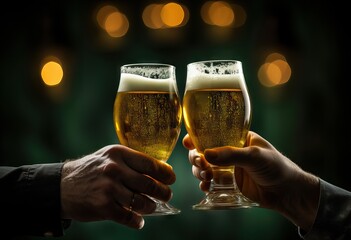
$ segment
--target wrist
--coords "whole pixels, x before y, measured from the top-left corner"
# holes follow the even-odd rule
[[[69,215],[67,212],[67,197],[69,193],[68,194],[67,189],[69,189],[68,185],[70,177],[69,176],[72,170],[72,166],[71,166],[73,163],[69,161],[65,161],[65,162],[62,168],[61,177],[61,191],[60,189],[61,197],[61,217],[64,225],[64,222],[66,225],[66,220],[71,218],[69,216]]]
[[[292,189],[290,189],[283,202],[280,212],[293,222],[297,226],[306,231],[307,231],[312,227],[317,213],[320,193],[320,183],[319,178],[309,173],[301,171],[292,185]]]

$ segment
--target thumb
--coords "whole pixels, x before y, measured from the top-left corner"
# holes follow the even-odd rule
[[[249,164],[250,161],[247,160],[251,157],[248,153],[248,148],[241,148],[225,146],[226,147],[222,147],[210,149],[205,150],[204,155],[207,161],[212,164],[214,165],[225,166],[235,165],[240,167],[244,167]]]

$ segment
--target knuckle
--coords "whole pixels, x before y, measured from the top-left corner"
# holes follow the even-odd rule
[[[133,225],[134,220],[133,217],[133,213],[132,211],[128,211],[124,213],[122,213],[122,214],[118,216],[119,220],[120,223],[125,225],[129,226]]]
[[[261,149],[259,147],[255,146],[250,146],[249,157],[254,158],[258,157],[258,155],[259,157],[261,153]]]
[[[169,187],[168,186],[157,182],[149,178],[145,181],[144,185],[146,194],[152,197],[159,198],[163,200],[168,200],[171,198],[172,194],[172,193]]]
[[[200,179],[199,170],[196,166],[193,165],[192,168],[192,173],[196,178]]]
[[[147,173],[153,173],[158,171],[159,167],[159,166],[156,161],[146,161],[145,159],[144,164],[144,168]]]
[[[146,179],[145,177],[144,183],[144,187],[147,192],[147,193],[152,194],[156,193],[159,190],[157,185],[155,181],[148,177]]]
[[[103,175],[110,176],[118,176],[122,175],[124,171],[123,170],[121,165],[115,162],[111,161],[108,161],[104,166],[102,170]]]

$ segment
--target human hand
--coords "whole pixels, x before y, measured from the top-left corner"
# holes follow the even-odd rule
[[[246,145],[242,148],[232,147],[228,146],[205,150],[204,156],[198,153],[188,134],[183,138],[183,144],[189,151],[188,157],[191,164],[194,176],[201,180],[200,185],[201,190],[207,192],[212,178],[211,164],[224,166],[235,165],[235,176],[238,187],[243,194],[252,200],[259,203],[261,207],[277,210],[297,225],[307,230],[313,223],[315,215],[317,211],[319,195],[319,179],[315,176],[304,171],[293,162],[275,149],[275,147],[256,133],[250,131],[247,138]]]
[[[144,220],[141,214],[151,213],[155,210],[156,206],[155,202],[148,197],[149,196],[166,202],[170,200],[172,195],[172,191],[168,185],[173,184],[176,178],[171,166],[166,163],[159,161],[144,154],[121,145],[110,145],[79,159],[72,161],[67,161],[63,167],[61,181],[61,190],[62,218],[68,218],[86,222],[90,221],[111,220],[130,227],[140,229],[144,224]]]

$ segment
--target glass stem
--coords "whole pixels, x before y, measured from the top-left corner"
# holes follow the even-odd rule
[[[234,172],[234,166],[223,167],[213,166],[212,165],[213,175],[213,179],[212,179],[210,187],[210,191],[229,191],[227,190],[237,191],[238,189],[235,181]]]

